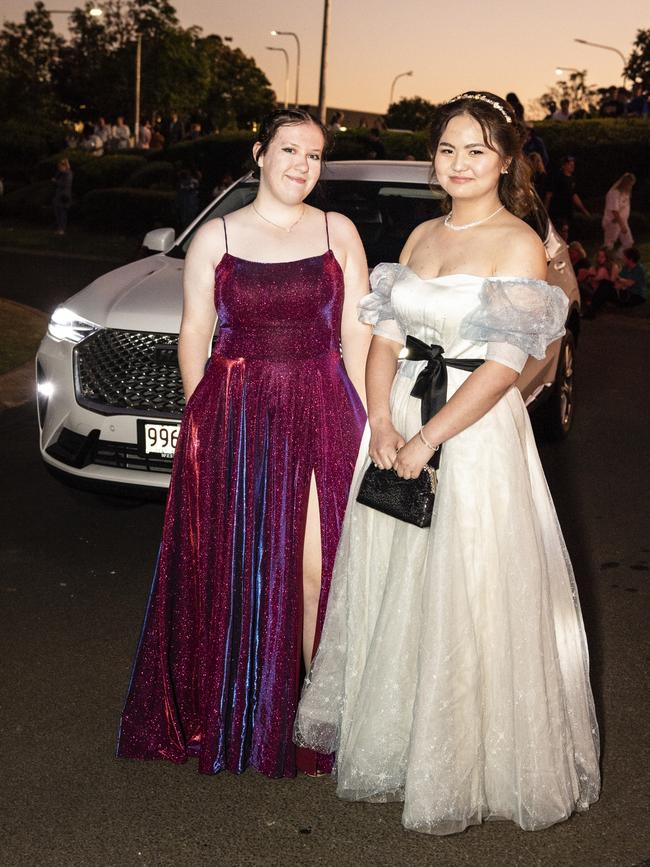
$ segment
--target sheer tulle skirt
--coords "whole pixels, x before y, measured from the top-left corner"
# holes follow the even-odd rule
[[[381,801],[404,799],[403,823],[408,828],[438,834],[454,833],[488,818],[511,819],[527,830],[544,828],[593,803],[599,795],[598,732],[588,674],[588,654],[574,577],[520,393],[514,388],[483,418],[444,446],[434,517],[430,530],[421,530],[355,503],[356,491],[366,465],[367,441],[362,442],[337,558],[320,647],[301,700],[296,721],[296,741],[324,752],[337,750],[337,792],[341,798]],[[409,439],[420,427],[420,402],[409,395],[416,369],[409,365],[411,376],[397,375],[391,398],[394,423]],[[449,369],[449,394],[461,384],[467,374]]]

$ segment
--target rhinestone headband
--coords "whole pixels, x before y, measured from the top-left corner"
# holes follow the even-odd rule
[[[507,123],[512,123],[512,118],[503,106],[502,104],[482,94],[463,93],[448,100],[446,104],[452,103],[464,99],[471,99],[484,102],[488,104],[501,113]]]

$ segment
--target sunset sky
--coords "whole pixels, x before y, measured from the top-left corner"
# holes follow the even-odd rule
[[[588,82],[598,86],[621,83],[622,62],[616,53],[575,43],[574,36],[612,46],[629,55],[638,28],[650,28],[650,3],[646,0],[620,0],[614,4],[600,0],[544,0],[538,4],[514,0],[454,0],[451,4],[426,0],[331,0],[330,45],[328,59],[327,100],[329,105],[382,113],[387,107],[392,79],[399,73],[413,69],[413,76],[399,79],[395,89],[395,99],[419,95],[436,103],[466,89],[487,89],[499,94],[514,90],[526,106],[556,82],[556,65],[588,70]],[[323,0],[171,0],[183,26],[200,25],[205,32],[234,37],[232,44],[254,58],[268,77],[280,100],[284,98],[284,59],[281,53],[267,51],[265,45],[287,48],[290,60],[290,101],[295,89],[295,41],[291,38],[272,38],[270,29],[293,31],[300,37],[302,52],[300,83],[300,102],[317,102]],[[0,19],[19,20],[32,4],[19,0],[0,0]],[[55,0],[46,4],[54,8],[73,8],[75,2]],[[57,26],[65,33],[65,15],[55,15]]]

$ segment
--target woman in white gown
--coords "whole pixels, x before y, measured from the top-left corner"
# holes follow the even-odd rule
[[[320,647],[305,687],[296,722],[296,741],[322,752],[336,751],[337,794],[347,800],[404,800],[403,825],[434,834],[454,833],[486,819],[511,819],[527,830],[543,829],[594,803],[600,790],[598,730],[589,680],[587,647],[574,577],[516,380],[529,354],[543,359],[548,344],[562,336],[568,301],[560,288],[546,284],[546,253],[536,234],[520,219],[532,206],[529,177],[521,152],[522,131],[504,100],[484,92],[468,92],[440,107],[432,127],[431,142],[436,179],[449,195],[449,215],[420,225],[406,243],[399,264],[380,264],[372,274],[372,293],[361,302],[360,318],[375,327],[366,373],[370,438],[362,444],[339,548]],[[355,502],[359,484],[370,461],[405,478],[415,478],[443,442],[431,528],[421,529]],[[447,367],[446,405],[422,428],[420,400],[410,394],[425,361],[397,360],[407,334],[442,348]],[[485,359],[472,373],[452,365],[458,359]]]

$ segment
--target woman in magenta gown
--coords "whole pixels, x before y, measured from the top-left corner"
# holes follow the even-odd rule
[[[272,778],[330,771],[332,757],[297,748],[291,743],[303,661],[308,668],[319,638],[346,501],[365,419],[362,401],[364,363],[371,334],[355,315],[358,301],[367,291],[367,269],[362,245],[353,224],[340,214],[327,214],[303,203],[318,180],[325,138],[322,127],[303,111],[279,111],[267,118],[253,152],[260,171],[259,193],[252,205],[203,225],[194,238],[186,260],[179,358],[187,402],[177,446],[158,561],[120,729],[118,756],[140,759],[166,759],[179,764],[194,754],[200,773],[241,772],[250,766]],[[219,329],[209,357],[215,321]]]

